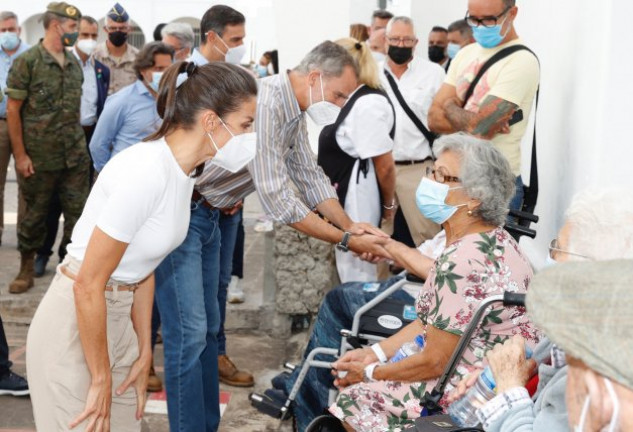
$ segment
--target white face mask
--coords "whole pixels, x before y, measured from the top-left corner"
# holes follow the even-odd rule
[[[379,64],[379,65],[385,61],[386,57],[386,55],[380,52],[374,51],[371,52],[371,53],[373,57],[377,64]]]
[[[234,135],[221,119],[219,120],[232,137],[222,148],[218,148],[211,134],[207,133],[212,143],[216,150],[216,154],[211,161],[211,163],[232,173],[236,173],[246,166],[256,155],[256,133],[252,132],[238,135]]]
[[[312,90],[310,86],[309,91],[309,98],[310,104],[306,110],[306,112],[318,126],[326,126],[334,123],[340,112],[341,108],[330,102],[325,100],[324,93],[324,89],[322,80],[322,76],[320,73],[319,77],[321,89],[322,100],[313,104],[312,95]]]
[[[619,420],[620,403],[610,380],[606,378],[603,379],[613,405],[613,413],[609,425],[601,429],[601,432],[615,432],[618,430]],[[590,396],[587,395],[583,406],[579,422],[581,422],[574,427],[574,432],[584,432],[586,420],[590,405]]]
[[[83,53],[89,56],[91,55],[95,48],[97,44],[96,40],[90,39],[82,39],[77,41],[76,45],[79,50]]]
[[[226,53],[222,53],[225,57],[225,61],[232,64],[239,65],[246,52],[246,47],[244,44],[231,48],[224,42],[222,38],[218,34],[218,38],[221,42],[227,49]],[[218,48],[214,46],[219,52],[222,52]]]

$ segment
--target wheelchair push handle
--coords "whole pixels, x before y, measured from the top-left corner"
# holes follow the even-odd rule
[[[525,303],[526,293],[517,293],[506,291],[503,296],[503,306],[515,306],[524,307]]]

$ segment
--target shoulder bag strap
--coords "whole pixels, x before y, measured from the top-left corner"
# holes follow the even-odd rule
[[[404,99],[402,95],[399,90],[398,86],[393,77],[387,70],[383,70],[386,76],[391,88],[399,103],[407,115],[424,136],[427,140],[432,148],[433,143],[437,136],[429,130],[410,108]]]

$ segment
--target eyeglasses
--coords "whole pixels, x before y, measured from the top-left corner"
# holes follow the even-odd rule
[[[432,167],[428,166],[426,168],[426,177],[431,178],[438,182],[443,184],[447,182],[451,182],[460,183],[461,179],[457,177],[444,174],[441,170],[436,170]]]
[[[591,258],[581,254],[579,254],[565,250],[560,248],[557,239],[553,239],[550,243],[549,248],[549,254],[550,258],[555,259],[556,259],[557,254],[562,253],[570,255],[589,260],[591,260]]]
[[[387,37],[387,40],[390,45],[397,45],[401,43],[406,47],[412,47],[418,39],[414,38],[406,37],[403,38]]]
[[[465,19],[471,27],[477,27],[482,26],[488,28],[493,27],[497,25],[499,19],[509,11],[512,7],[508,7],[500,14],[496,16],[487,16],[480,18],[474,17],[469,15],[467,10],[466,14]]]

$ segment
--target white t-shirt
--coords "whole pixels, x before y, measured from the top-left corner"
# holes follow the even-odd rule
[[[115,240],[129,244],[111,278],[124,283],[136,283],[151,274],[161,261],[185,239],[190,219],[190,202],[195,180],[183,172],[165,141],[161,140],[139,143],[124,150],[111,159],[100,174],[90,194],[82,214],[74,228],[71,241],[67,249],[70,256],[83,262],[88,243],[96,225]]]

